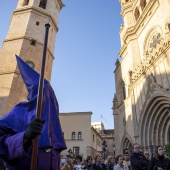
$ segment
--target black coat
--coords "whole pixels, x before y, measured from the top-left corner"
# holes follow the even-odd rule
[[[148,165],[148,161],[147,161],[146,157],[138,153],[132,153],[132,154],[130,158],[132,169],[133,170],[147,170]]]
[[[159,167],[165,170],[170,170],[170,160],[169,159],[164,157],[165,156],[159,157],[158,161],[157,159],[153,157],[150,162],[148,169],[149,170],[157,170],[157,167]]]
[[[94,170],[106,170],[106,165],[104,164],[102,164],[102,168],[98,165],[95,164],[97,163],[93,164],[91,169]]]

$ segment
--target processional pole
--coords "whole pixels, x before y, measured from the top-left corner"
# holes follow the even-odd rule
[[[37,99],[36,116],[37,118],[41,118],[42,106],[43,93],[44,81],[44,72],[45,68],[46,54],[47,49],[48,35],[50,26],[49,21],[50,23],[50,18],[47,23],[45,25],[45,34],[43,48],[42,61],[41,66],[41,70],[40,74],[39,83],[38,94]],[[34,140],[33,143],[32,155],[31,164],[31,169],[29,170],[37,170],[37,162],[38,152],[39,136],[37,135]]]

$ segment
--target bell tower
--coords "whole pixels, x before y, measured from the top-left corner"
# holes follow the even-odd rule
[[[53,59],[54,59],[54,48],[55,44],[56,34],[58,30],[58,19],[59,13],[61,9],[64,5],[61,0],[49,0],[51,1],[43,0],[18,0],[17,8],[13,12],[8,33],[3,43],[0,53],[0,61],[1,65],[0,70],[0,117],[7,113],[15,104],[21,101],[26,100],[27,91],[18,70],[16,61],[15,54],[19,55],[24,61],[38,72],[40,71],[42,54],[43,44],[44,39],[45,25],[48,19],[50,19],[50,24],[51,26],[49,31],[47,52],[45,72],[45,78],[50,81]]]

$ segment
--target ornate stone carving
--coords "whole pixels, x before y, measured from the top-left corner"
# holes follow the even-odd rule
[[[156,41],[154,38],[155,41],[153,46],[156,46],[156,48],[152,48],[152,50],[150,51],[146,51],[144,55],[145,55],[145,59],[140,63],[138,65],[132,72],[131,80],[133,84],[136,80],[138,80],[140,76],[146,72],[150,67],[151,66],[152,66],[155,60],[160,56],[161,56],[161,54],[169,48],[170,48],[170,38],[168,36],[163,39],[163,37],[160,41],[159,35],[158,37],[158,33],[156,38],[158,38]]]

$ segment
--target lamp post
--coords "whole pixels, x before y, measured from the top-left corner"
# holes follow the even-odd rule
[[[107,145],[106,146],[106,142],[107,141],[103,140],[102,145],[103,156],[105,159],[106,154],[105,156],[106,153]]]

